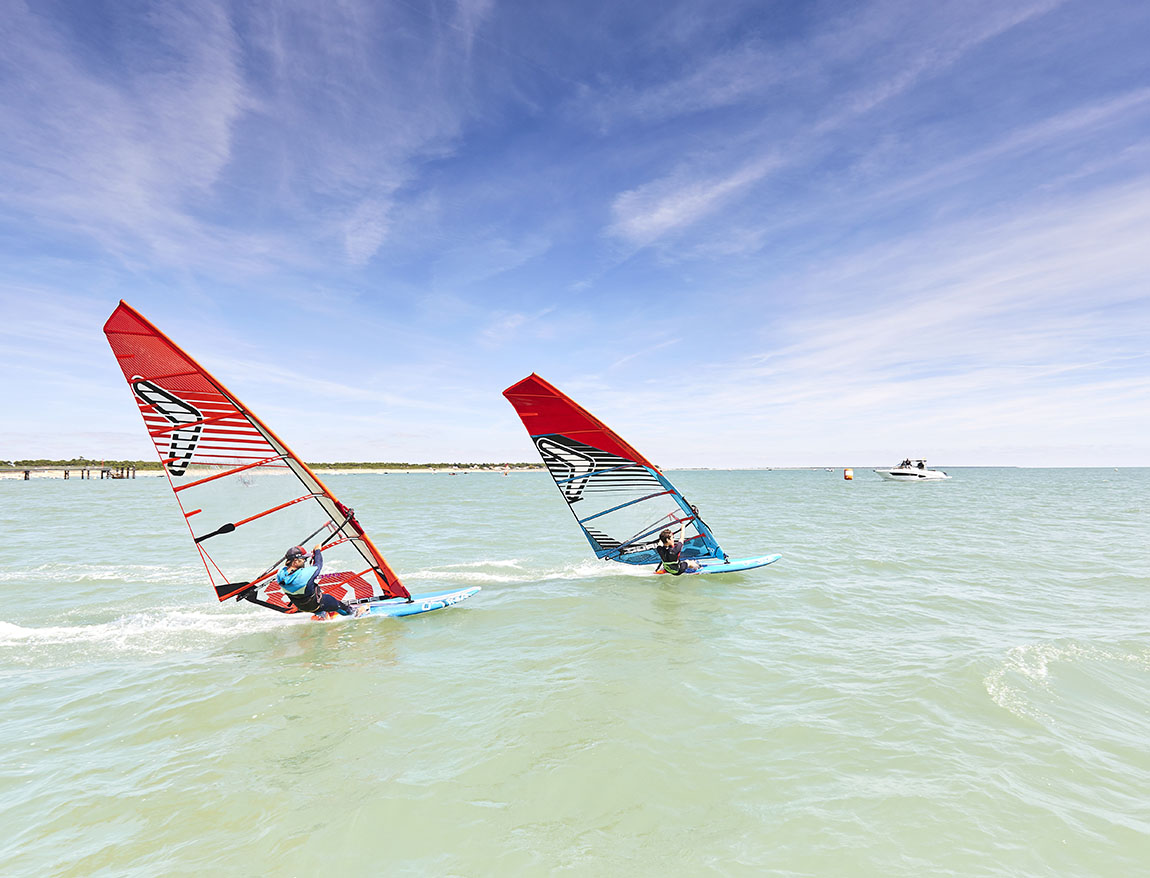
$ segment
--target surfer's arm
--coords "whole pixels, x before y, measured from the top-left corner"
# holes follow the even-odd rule
[[[315,569],[304,588],[305,592],[316,586],[316,581],[321,572],[323,564],[322,554],[320,549],[317,546],[313,551],[312,563]]]

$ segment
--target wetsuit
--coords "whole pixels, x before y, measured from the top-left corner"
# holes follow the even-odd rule
[[[685,565],[680,563],[680,554],[683,548],[683,544],[679,541],[675,541],[670,547],[666,547],[661,543],[656,544],[655,548],[663,563],[663,566],[666,572],[676,575],[680,575],[685,572]]]
[[[309,613],[328,612],[335,612],[341,615],[353,615],[353,611],[348,605],[331,595],[322,592],[316,582],[322,569],[323,561],[321,552],[317,549],[313,554],[313,565],[309,565],[294,571],[289,570],[286,565],[277,574],[276,578],[286,596],[297,609]]]

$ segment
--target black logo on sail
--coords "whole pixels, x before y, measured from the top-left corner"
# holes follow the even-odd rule
[[[184,475],[191,461],[203,428],[202,422],[204,418],[201,412],[189,403],[179,398],[170,392],[139,376],[134,376],[130,383],[137,397],[174,425],[195,425],[170,432],[166,466],[171,475],[177,477]],[[160,438],[153,433],[153,438]]]
[[[572,440],[555,436],[538,436],[534,441],[544,463],[569,504],[580,500],[588,481],[588,477],[598,469],[597,461],[591,454],[575,446]],[[593,451],[590,446],[583,446]]]

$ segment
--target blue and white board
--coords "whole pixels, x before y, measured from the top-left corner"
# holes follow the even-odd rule
[[[766,566],[773,563],[781,558],[781,553],[742,559],[730,559],[726,561],[719,559],[705,558],[697,559],[701,569],[685,571],[682,575],[717,574],[741,572]],[[661,565],[655,572],[661,574],[666,574]]]
[[[373,602],[367,605],[370,615],[381,616],[400,617],[419,614],[445,608],[467,599],[480,591],[480,587],[476,586],[458,590],[412,595],[411,602],[398,598]]]

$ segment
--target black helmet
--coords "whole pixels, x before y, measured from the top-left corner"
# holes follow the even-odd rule
[[[305,550],[300,546],[294,546],[286,550],[285,557],[288,562],[296,559],[305,557],[307,554]]]

